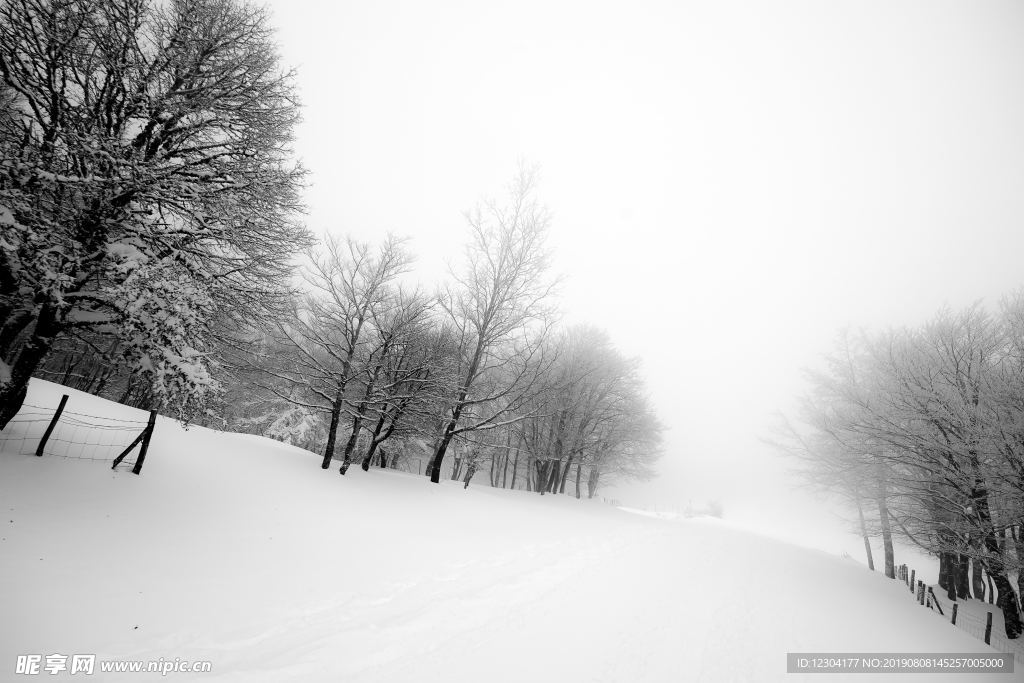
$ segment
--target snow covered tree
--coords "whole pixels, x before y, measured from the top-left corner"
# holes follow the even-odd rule
[[[281,306],[293,254],[310,242],[296,215],[303,170],[291,161],[290,143],[298,112],[292,76],[281,68],[265,11],[230,0],[0,0],[0,297],[0,428],[20,409],[29,378],[60,338],[87,333],[118,340],[118,359],[143,373],[158,406],[173,404],[184,416],[217,387],[210,371],[212,348],[218,336],[241,328]]]

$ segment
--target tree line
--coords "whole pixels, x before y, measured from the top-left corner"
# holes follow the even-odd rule
[[[408,467],[414,458],[424,460],[432,482],[447,476],[469,482],[483,467],[492,485],[546,492],[586,491],[589,497],[611,478],[651,476],[662,431],[645,396],[637,365],[616,351],[605,333],[589,327],[563,329],[556,323],[556,286],[545,241],[551,217],[537,198],[535,173],[521,168],[503,201],[484,201],[466,215],[469,238],[464,257],[437,292],[410,284],[414,263],[407,241],[391,235],[376,245],[329,236],[317,241],[301,221],[303,171],[290,150],[299,111],[293,73],[280,64],[265,11],[233,0],[0,0],[0,430],[19,411],[32,375],[202,424],[268,435],[322,453],[321,465]]]
[[[987,598],[1002,610],[1008,639],[1021,634],[1020,594],[1024,594],[1024,359],[1024,291],[1005,297],[994,314],[979,304],[958,311],[944,309],[924,325],[875,333],[843,333],[824,370],[809,374],[812,388],[802,404],[800,424],[785,424],[776,443],[800,459],[803,472],[814,485],[840,493],[851,505],[872,566],[870,536],[882,537],[885,576],[895,578],[894,537],[915,545],[938,559],[939,582],[950,598]]]
[[[524,168],[515,176],[505,201],[485,201],[467,215],[469,238],[461,264],[452,268],[448,282],[430,294],[408,280],[414,263],[406,241],[391,235],[377,244],[329,237],[308,251],[301,284],[286,314],[255,330],[248,342],[225,356],[225,365],[236,380],[226,393],[220,413],[229,429],[251,429],[322,453],[322,469],[337,461],[343,476],[355,462],[365,471],[372,466],[408,467],[415,460],[434,483],[445,477],[469,483],[477,472],[486,468],[490,485],[546,492],[594,496],[600,485],[620,477],[649,477],[660,450],[661,428],[645,396],[638,364],[617,352],[606,333],[592,326],[559,327],[554,294],[558,278],[551,275],[545,238],[550,216],[537,199],[535,173]]]

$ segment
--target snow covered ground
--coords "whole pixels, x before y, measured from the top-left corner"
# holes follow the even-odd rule
[[[902,586],[847,560],[706,520],[666,520],[621,511],[596,502],[455,484],[431,485],[425,478],[393,471],[323,472],[313,454],[266,439],[190,428],[160,418],[143,473],[113,472],[103,462],[5,453],[0,459],[0,606],[0,680],[158,680],[159,674],[15,675],[18,654],[95,653],[100,660],[209,660],[213,671],[203,674],[169,673],[167,680],[242,681],[625,681],[741,681],[848,680],[848,676],[786,674],[786,652],[994,652],[914,603]],[[44,382],[33,382],[28,402],[53,406],[62,392],[80,412],[144,418],[144,414]],[[1015,676],[942,675],[942,681],[1022,680]],[[898,681],[933,680],[930,675],[895,675]]]

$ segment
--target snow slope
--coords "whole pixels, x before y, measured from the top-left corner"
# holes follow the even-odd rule
[[[13,673],[17,654],[96,653],[100,659],[210,660],[211,674],[168,673],[169,680],[242,681],[698,681],[846,680],[848,676],[786,675],[786,652],[991,652],[986,646],[915,605],[901,586],[848,561],[707,521],[668,521],[622,512],[599,503],[456,484],[430,485],[425,478],[392,471],[323,472],[313,454],[266,439],[190,428],[160,418],[143,474],[112,472],[105,463],[5,453],[0,459],[0,606],[0,680],[33,680]],[[28,401],[53,406],[62,392],[81,412],[143,414],[43,382],[33,382]],[[84,680],[158,680],[159,674],[97,674]],[[977,675],[943,675],[942,681],[977,681]],[[898,681],[930,680],[926,675],[898,675]],[[992,675],[984,681],[1020,680],[1019,676]],[[41,679],[80,678],[43,673]]]

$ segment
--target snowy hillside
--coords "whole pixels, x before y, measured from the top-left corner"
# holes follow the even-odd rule
[[[102,660],[208,660],[213,671],[203,674],[173,673],[166,680],[243,681],[739,681],[804,680],[785,673],[787,652],[993,652],[913,603],[904,587],[847,560],[733,529],[713,521],[668,521],[627,513],[593,501],[455,484],[431,485],[425,478],[393,471],[323,472],[317,456],[270,440],[181,426],[160,418],[142,475],[111,471],[103,462],[5,453],[0,459],[0,501],[4,512],[0,557],[0,599],[5,615],[0,631],[0,679],[33,680],[13,673],[18,654],[94,653]],[[34,380],[28,402],[53,406],[62,392],[85,413],[145,414]],[[147,680],[146,676],[97,672],[90,680]],[[977,675],[948,675],[942,681],[977,681]],[[899,675],[897,681],[929,680],[930,676]],[[79,678],[41,673],[35,679]],[[994,674],[984,680],[1018,680]]]

